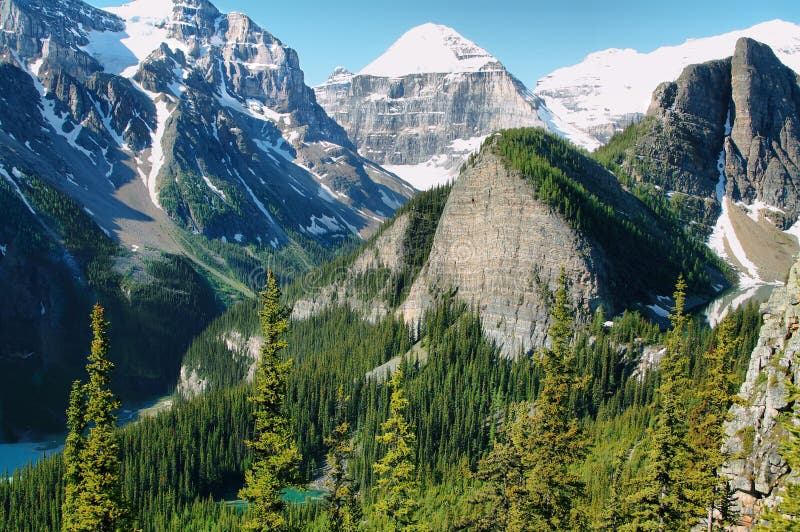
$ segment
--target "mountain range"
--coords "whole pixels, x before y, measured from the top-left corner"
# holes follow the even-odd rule
[[[64,312],[72,300],[44,279],[50,271],[119,304],[120,320],[137,323],[135,294],[162,290],[180,270],[197,277],[186,303],[201,297],[203,321],[231,301],[252,293],[260,266],[266,261],[296,278],[345,243],[372,236],[384,220],[399,212],[332,284],[318,283],[317,292],[296,302],[295,316],[303,319],[345,301],[372,321],[394,313],[412,324],[448,292],[478,307],[485,331],[510,358],[547,344],[548,302],[562,264],[576,283],[571,298],[586,318],[602,305],[608,313],[636,306],[657,320],[665,318],[671,281],[679,271],[691,272],[695,306],[734,283],[779,283],[798,249],[795,223],[800,213],[797,76],[790,68],[798,59],[799,26],[779,21],[646,54],[625,51],[592,53],[583,64],[554,72],[530,91],[496,58],[449,27],[427,23],[412,29],[355,75],[339,67],[323,85],[307,87],[297,53],[242,13],[224,14],[206,0],[171,1],[139,0],[102,11],[77,0],[40,1],[4,0],[2,11],[0,167],[5,200],[20,213],[10,228],[32,225],[48,251],[26,248],[18,230],[2,232],[0,274],[8,292],[19,291],[25,304],[2,307],[13,347],[5,359],[44,371],[78,355],[70,352],[48,359],[46,343],[21,343],[21,330],[42,338],[81,326]],[[598,70],[652,72],[628,82],[622,96]],[[451,189],[435,188],[426,208],[403,207],[418,191],[459,178]],[[364,276],[377,282],[383,297],[362,297]],[[596,109],[610,93],[620,100],[601,114]],[[544,185],[529,176],[532,167],[550,177]],[[151,371],[131,363],[130,379]],[[643,110],[637,102],[639,92],[649,94]],[[764,36],[770,47],[742,35]],[[184,349],[195,329],[177,342]],[[704,242],[734,270],[715,259]]]

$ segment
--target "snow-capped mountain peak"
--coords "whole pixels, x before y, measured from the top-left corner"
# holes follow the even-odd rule
[[[686,66],[732,56],[737,39],[747,37],[769,45],[782,62],[796,71],[800,71],[800,25],[780,20],[772,20],[748,28],[710,37],[689,39],[679,45],[661,47],[651,52],[643,53],[633,49],[609,49],[591,53],[579,64],[558,69],[538,81],[534,91],[554,113],[567,122],[602,141],[607,140],[612,133],[646,111],[653,91],[662,82],[675,80]]]
[[[493,56],[448,26],[427,23],[413,28],[400,37],[385,53],[361,70],[358,74],[382,77],[402,77],[410,74],[437,73],[476,72],[497,61]]]

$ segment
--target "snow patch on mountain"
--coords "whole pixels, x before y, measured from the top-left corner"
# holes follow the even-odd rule
[[[124,20],[126,24],[125,30],[120,32],[105,32],[91,31],[88,36],[90,43],[82,49],[99,61],[107,72],[130,78],[136,73],[139,64],[162,43],[167,43],[171,49],[180,49],[188,53],[188,46],[176,39],[168,38],[169,27],[174,5],[173,0],[136,0],[121,6],[103,8],[109,12],[115,14]]]
[[[449,27],[431,23],[427,23],[411,29],[403,35],[382,55],[361,70],[358,74],[382,77],[400,77],[411,74],[473,72],[484,70],[488,65],[498,62],[493,56]]]

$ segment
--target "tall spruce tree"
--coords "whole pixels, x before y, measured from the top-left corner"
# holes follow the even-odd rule
[[[689,341],[687,337],[689,318],[684,312],[686,283],[680,275],[674,292],[675,308],[670,317],[672,327],[666,339],[666,352],[661,361],[660,383],[657,396],[658,409],[653,428],[649,430],[645,445],[648,450],[643,471],[637,472],[628,487],[628,493],[624,500],[625,509],[619,531],[659,531],[686,530],[694,523],[698,509],[687,492],[686,473],[689,466],[689,450],[686,445],[687,423],[687,413],[685,392],[689,389],[688,370],[688,353]]]
[[[705,528],[710,532],[731,523],[733,519],[731,493],[727,480],[720,477],[720,469],[730,456],[723,448],[725,437],[724,426],[735,392],[735,378],[733,370],[734,355],[740,341],[736,336],[735,323],[730,316],[719,324],[714,345],[705,355],[706,372],[695,395],[695,403],[690,410],[690,424],[687,436],[693,467],[689,468],[686,476],[689,494],[698,508],[705,510]]]
[[[480,461],[476,477],[481,483],[471,499],[472,512],[459,525],[471,530],[579,530],[585,523],[579,507],[585,497],[585,485],[571,468],[587,454],[587,440],[580,427],[570,395],[585,387],[585,380],[577,377],[575,356],[571,346],[574,333],[572,310],[569,303],[566,273],[562,270],[555,296],[550,333],[551,347],[541,353],[540,366],[544,374],[539,395],[533,407],[529,402],[518,403],[512,410],[510,418],[490,452]]]
[[[562,269],[552,314],[552,324],[549,331],[551,347],[543,351],[540,361],[544,375],[541,387],[530,422],[529,438],[522,456],[522,462],[526,472],[526,497],[522,523],[527,529],[540,530],[573,530],[583,527],[583,518],[578,508],[585,497],[585,485],[573,470],[574,464],[585,456],[588,450],[586,438],[579,424],[576,413],[571,401],[571,394],[586,387],[586,381],[577,376],[575,356],[571,346],[574,333],[573,311],[570,307],[566,274]]]
[[[104,309],[96,303],[91,316],[93,339],[87,365],[88,381],[83,387],[78,382],[73,385],[68,416],[70,428],[66,475],[67,489],[70,494],[65,501],[64,527],[69,530],[113,531],[127,528],[128,513],[122,492],[120,448],[114,411],[119,408],[120,402],[110,389],[111,372],[115,366],[108,358],[109,347],[108,328]],[[79,415],[85,402],[86,411],[82,423]],[[84,441],[82,434],[85,429],[89,429]]]
[[[507,530],[513,529],[512,524],[522,519],[524,502],[526,498],[526,471],[523,465],[522,456],[529,439],[531,403],[523,402],[513,405],[507,423],[498,431],[497,438],[489,452],[480,460],[477,471],[474,476],[479,482],[468,501],[472,510],[459,521],[457,529],[480,531]]]
[[[376,499],[375,510],[376,515],[385,522],[384,526],[389,530],[409,530],[415,528],[415,514],[418,507],[419,488],[416,477],[415,450],[415,437],[405,417],[409,402],[403,391],[403,372],[399,367],[393,374],[389,383],[391,393],[388,419],[381,424],[381,434],[375,439],[386,448],[384,456],[373,465],[373,470],[377,478],[374,491]]]
[[[336,424],[331,435],[323,441],[328,448],[327,463],[329,470],[328,492],[326,498],[330,528],[334,532],[353,532],[358,529],[361,514],[354,480],[348,471],[348,462],[355,457],[355,448],[349,423],[345,420],[345,409],[348,398],[344,396],[343,388],[337,389]]]
[[[62,531],[82,530],[78,519],[79,500],[83,497],[84,486],[82,457],[86,443],[86,398],[84,386],[80,381],[73,381],[67,412],[67,425],[68,431],[62,455],[64,463],[64,500],[62,506]]]
[[[301,457],[294,440],[291,423],[283,408],[286,394],[286,380],[292,362],[281,358],[281,352],[289,345],[283,337],[289,328],[288,309],[280,304],[281,291],[273,272],[269,270],[265,289],[260,294],[260,307],[259,316],[264,338],[255,374],[252,395],[247,399],[254,404],[254,440],[245,442],[253,454],[253,465],[245,472],[245,486],[238,492],[241,498],[251,503],[244,526],[247,530],[282,530],[287,526],[283,514],[284,502],[281,497],[281,489],[299,484],[299,466]]]

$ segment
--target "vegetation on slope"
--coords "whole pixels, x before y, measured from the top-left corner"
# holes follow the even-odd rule
[[[496,136],[494,148],[511,166],[532,183],[535,196],[551,205],[577,230],[600,245],[608,257],[612,273],[612,293],[618,295],[623,303],[630,303],[651,293],[667,294],[678,273],[684,272],[693,293],[712,293],[710,272],[723,267],[707,247],[686,234],[669,209],[650,196],[639,193],[630,194],[619,185],[616,178],[599,164],[574,148],[567,142],[541,129],[517,129],[502,132]]]

